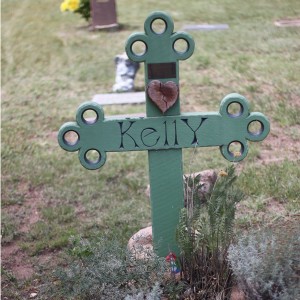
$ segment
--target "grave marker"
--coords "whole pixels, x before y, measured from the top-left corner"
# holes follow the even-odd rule
[[[92,28],[97,29],[101,29],[116,28],[118,27],[117,18],[116,5],[115,0],[90,0],[91,7],[92,27]]]
[[[182,30],[191,31],[208,31],[221,30],[225,30],[229,29],[229,25],[227,24],[190,24],[192,25],[187,25],[183,26]]]
[[[261,141],[269,134],[269,122],[265,116],[259,112],[249,113],[249,102],[243,97],[237,94],[230,94],[221,101],[219,112],[193,113],[180,113],[179,88],[179,66],[178,61],[186,59],[192,55],[194,48],[194,42],[191,36],[185,33],[173,32],[174,28],[172,19],[166,14],[162,12],[154,12],[145,20],[144,33],[136,33],[130,36],[125,47],[128,57],[136,62],[145,62],[146,110],[147,117],[126,118],[122,117],[114,119],[105,118],[102,107],[94,102],[87,102],[82,104],[77,111],[76,122],[70,122],[63,125],[59,131],[58,140],[61,147],[69,152],[78,151],[81,164],[86,168],[92,170],[102,167],[106,159],[106,152],[141,151],[148,150],[150,187],[151,192],[152,225],[154,249],[159,256],[166,257],[170,252],[178,254],[178,250],[175,238],[175,233],[179,218],[180,211],[184,204],[182,157],[182,148],[219,146],[222,154],[228,161],[240,161],[246,157],[248,150],[247,141]],[[139,53],[134,51],[134,43],[143,43],[145,52]],[[240,147],[240,155],[236,155],[231,149],[232,143],[238,143]],[[154,25],[159,19],[165,26],[162,31],[157,32]],[[90,110],[97,116],[93,122],[85,117],[85,113]],[[71,132],[75,132],[78,139],[74,142],[69,141],[66,135]],[[95,160],[89,159],[89,151],[96,151],[99,157]],[[176,45],[177,41],[183,41],[186,46],[184,50],[178,50]],[[230,105],[237,105],[240,110],[236,113],[231,113]],[[253,131],[251,124],[257,123],[259,128]]]

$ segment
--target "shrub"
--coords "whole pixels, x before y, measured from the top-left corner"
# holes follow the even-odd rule
[[[228,262],[226,258],[228,249],[233,237],[234,224],[236,205],[243,197],[242,193],[234,188],[233,184],[237,178],[234,167],[232,164],[226,171],[221,172],[212,190],[208,195],[207,200],[199,202],[194,196],[196,193],[190,193],[194,195],[188,198],[187,208],[183,209],[181,214],[180,221],[177,232],[177,238],[181,253],[180,263],[181,263],[182,278],[193,292],[198,299],[227,299],[231,286],[231,272]],[[196,192],[199,188],[199,177],[195,183],[189,184],[190,189],[191,185]]]
[[[300,260],[299,256],[300,250],[300,225],[299,220],[295,225],[291,226],[286,224],[282,224],[272,229],[265,229],[258,232],[249,234],[241,237],[235,245],[230,246],[228,256],[233,272],[237,279],[239,286],[244,292],[247,298],[253,300],[291,300],[300,299]]]
[[[71,265],[64,269],[57,270],[55,273],[55,278],[56,285],[46,292],[53,294],[58,298],[62,296],[65,300],[67,294],[70,299],[158,299],[161,292],[160,286],[167,268],[165,260],[157,257],[153,253],[149,253],[144,260],[136,259],[135,254],[129,252],[116,241],[101,240],[94,245],[85,240],[76,238],[72,240],[72,248],[71,253],[75,258]]]

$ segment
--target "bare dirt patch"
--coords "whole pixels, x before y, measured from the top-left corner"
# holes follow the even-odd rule
[[[17,230],[19,234],[15,239],[8,243],[2,243],[1,250],[2,266],[14,276],[17,280],[28,280],[34,275],[38,266],[44,266],[48,268],[57,265],[58,261],[58,251],[44,251],[40,254],[33,257],[28,254],[26,250],[22,249],[22,242],[24,235],[30,231],[33,225],[42,219],[41,209],[50,203],[45,203],[45,201],[42,188],[35,188],[31,186],[31,184],[24,182],[20,182],[17,190],[24,195],[24,201],[20,204],[15,204],[2,207],[2,211],[12,216],[15,216],[19,221]],[[81,204],[77,204],[75,209],[77,217],[78,216],[80,220],[85,218],[85,207]]]
[[[16,279],[25,280],[29,279],[34,273],[34,269],[31,263],[29,258],[24,251],[22,251],[18,245],[14,242],[8,245],[4,245],[2,248],[2,263],[4,268],[11,271]]]
[[[30,212],[30,214],[24,214],[24,218],[20,230],[22,232],[28,232],[30,228],[31,225],[34,224],[40,220],[41,218],[40,214],[39,209],[41,206],[43,197],[42,192],[41,190],[37,190],[32,188],[29,188],[26,196],[24,205],[23,209],[27,212]]]
[[[32,188],[28,183],[22,182],[18,186],[19,191],[25,195],[25,199],[22,205],[13,205],[2,208],[4,212],[5,211],[11,215],[19,216],[21,220],[18,230],[21,233],[26,233],[30,231],[30,226],[40,220],[39,208],[42,202],[43,197],[41,190]],[[19,240],[15,240],[7,244],[3,244],[1,248],[1,252],[2,262],[4,268],[11,271],[15,278],[23,280],[29,279],[34,273],[34,268],[31,262],[31,260],[28,256],[25,251],[23,251],[19,245]]]
[[[9,270],[16,279],[22,280],[26,280],[30,278],[34,273],[34,269],[31,262],[30,263],[30,258],[28,257],[24,251],[22,251],[18,244],[15,242],[11,242],[13,243],[7,244],[2,246],[1,252],[2,262],[3,267],[5,270]]]

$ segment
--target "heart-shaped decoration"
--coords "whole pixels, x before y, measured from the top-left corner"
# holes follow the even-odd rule
[[[161,82],[158,80],[153,80],[148,84],[147,91],[148,95],[153,102],[157,105],[160,110],[164,113],[171,107],[174,105],[178,98],[179,90],[178,85],[172,81],[169,81],[165,83]]]

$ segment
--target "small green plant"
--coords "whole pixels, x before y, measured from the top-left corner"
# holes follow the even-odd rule
[[[61,3],[60,8],[60,10],[63,12],[68,11],[72,11],[72,12],[80,14],[86,21],[90,21],[89,20],[91,16],[90,10],[90,0],[65,0]]]
[[[55,272],[55,279],[56,285],[47,290],[47,293],[60,297],[67,295],[71,299],[159,299],[159,295],[162,294],[161,284],[167,270],[167,266],[164,259],[158,258],[154,254],[149,252],[143,260],[137,258],[135,253],[130,252],[116,241],[111,241],[104,238],[92,245],[90,242],[81,238],[72,238],[70,254],[74,257],[74,261],[65,269],[60,269]]]
[[[198,299],[227,299],[231,286],[231,271],[226,258],[228,249],[233,237],[236,204],[243,199],[243,194],[232,186],[237,178],[233,164],[225,171],[221,171],[212,191],[208,194],[206,202],[195,202],[196,197],[189,197],[187,207],[182,210],[180,221],[177,232],[177,238],[181,252],[180,264],[181,263],[182,280],[187,282],[187,284],[194,293],[194,296]],[[198,190],[200,180],[197,178],[196,184],[192,186],[194,190]]]
[[[1,224],[1,229],[2,243],[8,243],[14,240],[19,234],[17,228],[19,224],[19,221],[16,221],[14,217],[6,213],[2,213]]]
[[[230,246],[228,257],[234,274],[240,287],[244,292],[247,298],[253,300],[289,300],[300,299],[300,261],[299,257],[300,249],[300,224],[298,219],[294,224],[280,224],[272,229],[265,229],[255,233],[251,233],[241,237],[236,244]]]

